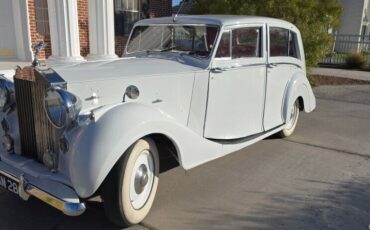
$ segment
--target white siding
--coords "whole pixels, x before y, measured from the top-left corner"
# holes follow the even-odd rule
[[[367,10],[369,5],[369,0],[340,0],[344,6],[344,13],[341,20],[341,24],[339,29],[337,32],[341,35],[361,35],[362,30],[362,26],[365,25],[366,16],[369,15],[370,11]],[[354,52],[358,52],[360,48],[360,44],[353,43],[352,44],[340,42],[336,44],[335,49],[336,52],[347,52],[345,53]],[[360,42],[360,37],[348,37],[349,40],[353,42]]]
[[[340,28],[338,32],[340,34],[344,34],[359,35],[361,32],[361,27],[363,19],[364,4],[364,0],[341,0],[345,8],[344,13],[341,20],[341,24]]]

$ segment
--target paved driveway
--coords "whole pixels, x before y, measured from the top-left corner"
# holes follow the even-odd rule
[[[299,126],[294,136],[285,140],[270,138],[238,152],[187,172],[178,167],[161,175],[159,191],[151,213],[143,224],[133,229],[223,229],[362,229],[367,229],[370,222],[370,86],[325,86],[314,89],[318,99],[318,108],[313,114],[301,114]],[[84,215],[74,218],[66,217],[46,205],[34,200],[25,203],[13,195],[0,191],[0,229],[118,229],[107,222],[100,202],[91,202],[87,211]]]

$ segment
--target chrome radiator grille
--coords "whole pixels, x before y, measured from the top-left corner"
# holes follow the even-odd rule
[[[27,67],[21,70],[17,70],[14,80],[19,126],[22,154],[28,157],[38,159],[41,163],[43,160],[43,154],[48,151],[53,152],[58,151],[58,130],[52,126],[47,117],[43,106],[43,102],[45,90],[51,85],[46,78],[32,67]]]

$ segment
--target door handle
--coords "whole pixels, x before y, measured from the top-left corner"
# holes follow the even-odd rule
[[[267,65],[268,68],[273,68],[277,67],[277,64],[273,63],[270,63],[268,64]]]
[[[213,73],[221,73],[225,71],[225,69],[224,68],[216,67],[217,68],[212,68],[211,71]]]

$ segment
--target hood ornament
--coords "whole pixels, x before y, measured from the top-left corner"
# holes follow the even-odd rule
[[[43,41],[40,42],[36,45],[34,47],[35,54],[34,55],[34,59],[32,63],[33,66],[36,67],[40,66],[39,55],[40,51],[46,47],[47,43]]]

